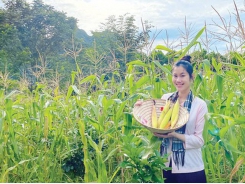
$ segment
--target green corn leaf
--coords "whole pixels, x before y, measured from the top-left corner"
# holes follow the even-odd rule
[[[197,41],[202,34],[206,28],[207,27],[203,27],[197,34],[193,39],[184,49],[180,56],[175,59],[175,61],[181,60],[180,59],[184,56],[185,56],[188,51],[189,51],[191,47],[197,44],[201,44],[198,42]]]
[[[167,46],[159,45],[158,45],[154,48],[157,50],[163,50],[169,52],[175,52],[173,50],[166,47]]]
[[[150,77],[148,76],[143,76],[135,83],[134,83],[133,87],[131,89],[131,93],[135,93],[137,89],[141,89],[143,85],[148,83],[150,79]]]
[[[106,158],[104,159],[104,163],[105,162],[113,156],[114,154],[118,152],[119,147],[116,148],[110,151]]]
[[[124,133],[126,135],[130,134],[130,131],[132,127],[132,114],[128,113],[124,113],[125,120]]]
[[[245,59],[237,52],[232,52],[232,55],[236,57],[235,58],[239,60],[239,61],[244,68],[245,64]]]
[[[80,90],[76,87],[78,86],[72,85],[71,86],[73,90],[77,95],[81,95],[81,94]]]
[[[71,95],[73,91],[73,87],[71,86],[69,86],[66,97],[66,101],[68,101],[71,96]]]
[[[93,82],[96,78],[96,76],[95,75],[91,75],[89,76],[88,76],[79,82],[81,84],[92,81]]]
[[[215,76],[217,89],[218,89],[219,98],[221,99],[222,98],[223,88],[223,84],[224,86],[223,81],[223,76],[216,74]]]
[[[71,84],[74,84],[75,78],[77,74],[77,72],[73,71],[71,73],[71,77],[72,81]]]
[[[107,171],[106,166],[102,158],[102,154],[101,150],[103,143],[103,141],[100,142],[99,145],[96,144],[90,136],[86,136],[88,137],[88,141],[91,146],[95,149],[96,153],[97,166],[98,182],[101,183],[106,183],[108,182]]]
[[[102,104],[103,99],[107,99],[106,98],[103,94],[100,94],[98,97],[97,101],[97,105],[98,103],[100,107],[103,107],[103,102]]]
[[[140,60],[134,60],[136,61],[132,61],[126,64],[126,65],[130,66],[128,65],[133,65],[140,66],[148,68],[149,66],[149,65],[145,63]]]
[[[125,101],[120,104],[119,109],[115,110],[117,111],[116,114],[116,123],[115,121],[116,124],[116,128],[118,125],[119,120],[123,115],[123,111],[127,102],[128,101]]]
[[[234,122],[235,120],[236,124],[245,124],[245,116],[240,116],[240,117],[235,119]]]
[[[155,60],[155,61],[152,62],[157,65],[164,73],[171,75],[171,71],[164,66],[160,64],[160,62]]]

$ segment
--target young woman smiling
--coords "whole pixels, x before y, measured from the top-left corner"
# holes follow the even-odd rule
[[[193,72],[193,68],[190,62],[191,56],[185,56],[179,61],[174,64],[172,70],[172,81],[176,88],[175,92],[164,94],[161,99],[170,99],[173,103],[179,98],[180,105],[184,107],[188,110],[190,114],[189,119],[186,125],[175,131],[167,134],[161,134],[155,133],[154,135],[158,137],[163,139],[161,146],[160,151],[162,155],[167,154],[168,156],[168,161],[169,162],[165,163],[167,167],[171,167],[171,170],[163,171],[163,177],[166,178],[165,183],[206,183],[206,178],[204,169],[204,165],[202,157],[202,153],[201,149],[204,143],[203,136],[202,134],[205,121],[205,115],[208,111],[207,107],[206,102],[198,97],[194,97],[194,96],[191,90],[191,85],[194,79]],[[137,101],[134,105],[141,105],[142,101]]]

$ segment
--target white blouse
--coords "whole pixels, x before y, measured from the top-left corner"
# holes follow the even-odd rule
[[[205,120],[204,115],[209,112],[208,111],[207,106],[205,101],[197,97],[196,96],[193,100],[190,112],[189,120],[186,125],[185,136],[185,141],[184,145],[185,151],[185,156],[184,165],[183,167],[180,163],[179,168],[178,170],[178,168],[175,164],[171,155],[171,153],[172,141],[170,137],[170,143],[167,149],[167,153],[170,154],[168,158],[168,162],[164,164],[168,167],[170,162],[170,159],[172,159],[172,173],[187,173],[200,171],[204,169],[204,165],[202,157],[202,153],[201,148],[204,144],[203,135],[202,136]],[[169,99],[167,98],[173,93],[163,94],[162,99]],[[183,106],[184,103],[180,105]]]

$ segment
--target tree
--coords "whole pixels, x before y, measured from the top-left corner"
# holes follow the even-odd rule
[[[1,35],[0,40],[0,70],[3,71],[7,70],[9,72],[13,75],[18,73],[21,66],[24,65],[28,64],[31,60],[30,56],[30,52],[28,48],[23,48],[21,42],[21,41],[18,36],[18,31],[14,26],[7,23],[5,17],[5,11],[1,9],[0,14],[0,31]],[[15,76],[11,78],[15,78],[19,75],[15,75]]]
[[[6,27],[1,29],[7,29],[7,25],[9,31],[8,35],[10,35],[10,27],[12,32],[11,35],[12,40],[4,38],[6,41],[2,43],[5,51],[8,55],[11,54],[16,46],[21,52],[14,52],[13,58],[11,62],[7,62],[13,66],[17,66],[22,71],[26,71],[30,78],[35,78],[32,73],[37,72],[38,68],[42,68],[56,66],[53,58],[65,53],[64,48],[68,48],[72,47],[72,37],[76,34],[77,26],[77,20],[72,17],[67,17],[65,13],[54,10],[54,8],[48,5],[43,4],[42,0],[34,0],[32,4],[28,4],[25,0],[5,0],[5,8],[0,19]],[[54,72],[56,68],[52,70],[44,70],[47,71]],[[9,46],[9,50],[5,49]],[[17,61],[19,65],[15,65]],[[75,62],[71,64],[75,66]],[[67,56],[63,55],[64,59]],[[30,58],[24,58],[28,56]]]
[[[100,31],[92,32],[97,46],[97,48],[103,48],[101,52],[105,52],[109,60],[113,62],[117,62],[120,66],[120,73],[122,77],[126,70],[126,66],[127,62],[137,59],[138,55],[138,51],[141,47],[146,38],[143,33],[139,31],[139,28],[135,24],[135,18],[131,15],[125,14],[117,18],[114,16],[109,16],[106,22],[101,24]],[[144,31],[149,37],[150,26],[147,26],[147,30]]]
[[[7,16],[10,24],[14,25],[18,29],[19,37],[22,42],[23,47],[27,47],[30,48],[33,58],[37,59],[40,52],[44,56],[54,55],[58,54],[63,51],[64,46],[68,43],[70,43],[72,35],[76,29],[76,20],[73,18],[69,18],[63,13],[56,11],[52,7],[48,5],[44,5],[41,0],[34,0],[32,7],[23,0],[15,0],[7,2]]]

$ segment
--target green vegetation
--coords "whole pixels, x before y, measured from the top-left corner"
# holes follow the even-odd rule
[[[163,163],[167,160],[159,155],[160,140],[147,130],[138,124],[132,115],[132,108],[137,99],[159,98],[165,93],[175,90],[171,80],[171,68],[172,62],[189,52],[193,59],[195,78],[193,85],[193,93],[207,102],[209,113],[206,118],[204,133],[205,144],[202,151],[208,182],[245,182],[245,176],[245,122],[245,100],[243,96],[245,88],[244,80],[245,76],[245,56],[243,52],[233,51],[224,56],[218,53],[210,52],[202,48],[192,51],[191,49],[201,45],[200,38],[206,31],[205,27],[196,33],[192,40],[181,49],[174,49],[160,44],[148,55],[141,51],[150,43],[149,38],[150,25],[146,26],[145,32],[139,33],[134,25],[133,16],[121,16],[118,20],[114,17],[110,17],[101,32],[94,32],[95,42],[90,42],[90,37],[85,35],[76,26],[76,20],[70,18],[37,0],[31,6],[21,0],[6,1],[7,8],[0,10],[0,29],[1,33],[0,50],[0,161],[0,182],[22,183],[50,182],[104,182],[122,182],[164,182],[161,173],[161,169],[167,169]],[[39,23],[28,21],[39,18]],[[123,27],[117,27],[118,22]],[[52,31],[47,35],[46,30]],[[82,34],[85,41],[81,41]]]

